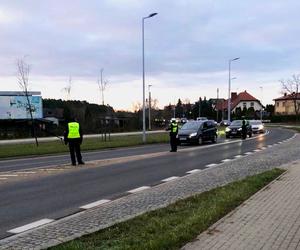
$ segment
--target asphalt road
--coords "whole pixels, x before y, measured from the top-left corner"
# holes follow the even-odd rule
[[[153,186],[160,183],[166,178],[186,175],[187,171],[206,168],[208,164],[218,163],[225,159],[229,159],[253,150],[284,140],[293,136],[293,131],[273,128],[267,135],[260,135],[250,140],[241,141],[240,139],[222,140],[215,144],[208,143],[200,146],[186,146],[180,147],[177,153],[169,153],[169,145],[163,144],[84,153],[84,160],[112,159],[127,156],[124,160],[106,166],[79,168],[59,174],[46,176],[38,178],[0,184],[0,239],[9,236],[8,230],[45,218],[52,219],[57,219],[80,211],[80,207],[86,204],[103,199],[113,199],[126,195],[128,191],[143,186]],[[0,171],[29,169],[35,167],[44,167],[49,165],[65,163],[69,161],[69,155],[54,156],[4,161],[0,162]],[[137,157],[135,161],[130,161],[130,157]]]

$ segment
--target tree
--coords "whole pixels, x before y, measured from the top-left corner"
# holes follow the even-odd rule
[[[102,99],[102,105],[104,105],[104,92],[107,86],[108,82],[107,80],[103,80],[103,73],[104,69],[102,68],[100,71],[100,78],[99,80],[99,76],[97,81],[99,89],[101,93]]]
[[[292,99],[294,106],[294,110],[297,118],[300,110],[299,93],[300,80],[300,76],[299,74],[297,75],[294,74],[291,79],[284,80],[280,80],[280,81],[282,85],[282,92],[284,93],[288,93]]]
[[[18,73],[17,78],[19,86],[22,90],[26,98],[27,102],[27,106],[26,111],[29,112],[30,116],[32,129],[32,133],[35,139],[36,145],[37,146],[38,146],[38,142],[35,130],[35,126],[33,116],[34,107],[31,103],[29,99],[28,86],[29,88],[29,76],[30,68],[28,64],[26,63],[24,59],[18,59],[17,62],[17,69]]]
[[[267,104],[265,110],[267,112],[270,114],[271,117],[274,113],[275,108],[273,104]]]

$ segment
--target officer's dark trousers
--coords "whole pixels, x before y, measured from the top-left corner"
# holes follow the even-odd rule
[[[80,139],[69,139],[68,141],[70,154],[71,158],[71,161],[73,165],[76,165],[75,153],[76,154],[77,162],[80,163],[82,162],[82,158],[80,148]]]
[[[172,152],[176,152],[177,150],[177,144],[176,133],[170,133],[170,140],[171,150]]]

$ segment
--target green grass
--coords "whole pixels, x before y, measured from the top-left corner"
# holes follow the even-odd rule
[[[61,141],[57,140],[52,142],[40,142],[38,148],[35,143],[27,144],[0,145],[0,158],[16,157],[21,156],[43,155],[48,154],[56,154],[61,153],[68,152],[68,146],[64,145]],[[113,136],[110,141],[102,141],[100,137],[98,138],[88,138],[84,139],[81,147],[82,151],[103,149],[108,148],[113,148],[130,146],[139,145],[143,144],[141,135],[131,135],[129,136]],[[160,133],[156,134],[151,134],[147,135],[147,143],[164,143],[169,141],[169,137],[168,133]]]
[[[217,221],[267,184],[284,172],[284,170],[278,169],[273,170],[249,177],[241,181],[235,182],[192,197],[177,202],[165,208],[146,213],[137,217],[122,223],[117,224],[111,227],[52,248],[52,250],[87,249],[171,249],[178,249],[195,238],[201,232]]]

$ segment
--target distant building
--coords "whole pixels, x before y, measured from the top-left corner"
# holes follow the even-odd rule
[[[238,94],[235,92],[231,92],[231,97],[230,112],[236,112],[237,109],[241,109],[240,110],[252,108],[256,111],[260,111],[263,107],[263,106],[259,100],[250,94],[245,90],[245,91]],[[217,103],[216,108],[216,110],[221,110],[223,114],[223,120],[228,108],[228,100],[224,100]]]
[[[10,120],[15,119],[13,120],[31,119],[31,114],[34,120],[35,119],[43,118],[42,101],[41,92],[27,91],[27,97],[23,91],[0,91],[0,120]]]
[[[300,93],[297,93],[287,94],[285,92],[284,96],[274,99],[275,103],[275,107],[274,114],[277,115],[294,115],[296,114],[295,109],[295,104],[297,105],[296,107],[300,112]]]

